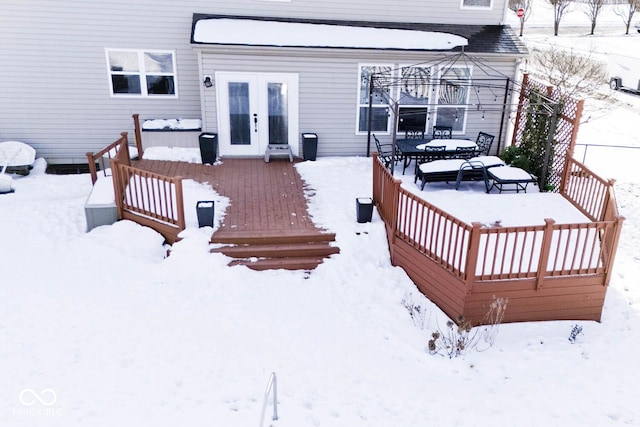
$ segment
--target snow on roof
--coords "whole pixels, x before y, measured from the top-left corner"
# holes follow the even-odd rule
[[[208,18],[199,20],[195,23],[193,34],[193,43],[263,46],[331,48],[395,49],[402,50],[449,50],[459,46],[465,46],[469,43],[466,38],[449,33],[426,31],[323,24],[235,18]]]

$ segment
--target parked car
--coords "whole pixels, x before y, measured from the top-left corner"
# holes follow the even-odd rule
[[[610,88],[614,90],[622,90],[640,93],[640,57],[634,57],[626,55],[609,55],[608,71],[610,76],[609,83]]]
[[[640,22],[637,22],[634,27],[635,27],[638,33],[640,33]]]

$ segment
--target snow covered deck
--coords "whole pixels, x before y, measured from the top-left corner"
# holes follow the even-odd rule
[[[504,322],[559,319],[599,320],[615,254],[623,218],[618,215],[611,182],[606,182],[575,161],[568,161],[560,194],[495,194],[473,193],[473,188],[458,192],[459,199],[440,191],[422,191],[413,183],[394,178],[375,156],[373,163],[374,200],[386,225],[393,264],[403,268],[421,290],[453,319],[462,316],[475,323],[481,323],[493,298],[509,298],[509,305]]]

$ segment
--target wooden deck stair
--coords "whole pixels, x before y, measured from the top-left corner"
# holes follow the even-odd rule
[[[300,231],[280,232],[270,231],[266,232],[218,231],[211,238],[212,243],[226,245],[210,250],[215,253],[221,253],[234,259],[229,265],[243,265],[255,270],[283,269],[292,270],[313,270],[326,258],[340,252],[339,248],[330,244],[335,241],[335,233],[316,233]]]

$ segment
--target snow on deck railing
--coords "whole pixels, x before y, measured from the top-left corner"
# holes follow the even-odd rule
[[[622,219],[611,205],[616,203],[611,193],[603,203],[604,212],[610,212],[606,221],[574,224],[557,224],[551,219],[545,219],[545,225],[508,227],[497,226],[493,227],[477,223],[470,225],[445,212],[401,187],[399,180],[395,180],[374,153],[374,200],[380,211],[380,215],[391,230],[393,236],[402,240],[468,283],[475,281],[529,278],[538,278],[538,285],[543,277],[585,274],[609,274],[619,236]],[[588,189],[574,190],[578,194],[589,194]]]

